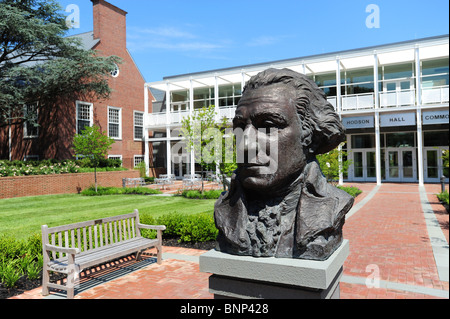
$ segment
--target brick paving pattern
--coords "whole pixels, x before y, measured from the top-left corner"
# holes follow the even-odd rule
[[[350,241],[350,254],[344,265],[344,275],[341,284],[341,299],[387,299],[444,298],[423,292],[424,288],[449,294],[449,281],[440,281],[419,197],[419,188],[417,184],[383,184],[371,199],[346,221],[344,228],[344,237]],[[200,273],[198,262],[179,258],[166,258],[161,265],[153,263],[141,269],[76,294],[75,299],[209,299],[214,297],[208,292],[208,282],[209,274]],[[425,186],[429,201],[441,226],[448,243],[449,229],[448,230],[449,217],[438,202],[434,194],[440,191],[440,185],[430,184]],[[415,289],[406,289],[370,288],[363,283],[374,274],[374,269],[378,270],[379,278],[382,282],[404,285]],[[188,256],[198,256],[206,251],[172,247],[163,247],[164,253]],[[364,191],[356,200],[358,204],[375,188],[375,184],[366,183],[362,184],[351,183]],[[17,299],[41,299],[40,289],[36,289],[13,298]],[[132,258],[123,262],[132,264],[137,262]],[[359,283],[350,283],[345,278],[355,279]]]

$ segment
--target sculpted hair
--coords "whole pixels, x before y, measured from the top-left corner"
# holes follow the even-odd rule
[[[271,68],[257,74],[248,81],[243,89],[243,95],[246,91],[273,84],[282,83],[290,85],[296,90],[296,102],[297,113],[301,122],[302,143],[304,147],[310,155],[316,155],[326,153],[337,147],[341,142],[345,141],[345,129],[333,107],[326,99],[324,92],[311,80],[307,76],[288,69],[275,69]]]

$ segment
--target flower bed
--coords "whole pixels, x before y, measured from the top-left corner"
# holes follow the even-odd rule
[[[55,160],[29,161],[14,161],[0,160],[0,177],[27,176],[60,174],[93,172],[94,170],[90,161],[91,160],[85,158],[81,160],[65,160],[61,161]],[[99,166],[98,171],[110,171],[127,170],[121,167],[121,160],[104,159]]]

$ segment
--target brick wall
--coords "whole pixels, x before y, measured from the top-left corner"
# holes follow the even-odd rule
[[[95,183],[94,173],[79,173],[77,174],[66,174],[44,175],[31,176],[5,177],[0,178],[0,199],[7,198],[44,195],[61,194],[77,193]],[[98,185],[106,187],[122,187],[122,178],[138,178],[140,173],[136,170],[131,170],[127,171],[105,172],[97,172]]]
[[[134,140],[134,111],[144,112],[145,104],[144,87],[145,81],[133,59],[126,47],[126,12],[103,0],[92,0],[93,6],[93,26],[94,38],[100,40],[94,48],[99,56],[109,56],[114,55],[121,58],[123,63],[119,65],[120,72],[118,77],[108,76],[108,83],[112,91],[109,100],[96,100],[89,96],[78,95],[61,101],[54,101],[54,105],[41,106],[39,113],[39,138],[23,139],[23,125],[15,125],[12,130],[12,160],[23,160],[26,155],[37,155],[41,159],[66,159],[73,158],[72,142],[76,129],[76,100],[93,104],[93,122],[101,128],[103,132],[108,132],[108,106],[120,108],[122,113],[122,138],[115,141],[108,155],[122,156],[123,167],[134,168],[134,156],[144,155],[144,143],[140,140]],[[0,159],[9,159],[8,128],[0,128]],[[149,112],[152,113],[152,98],[149,90]]]

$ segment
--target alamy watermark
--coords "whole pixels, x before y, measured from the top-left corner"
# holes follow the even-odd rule
[[[371,264],[367,266],[365,270],[366,273],[370,273],[367,277],[365,281],[366,287],[371,288],[380,288],[380,270],[377,264]]]
[[[80,9],[78,5],[74,4],[70,4],[66,7],[65,12],[70,14],[66,17],[66,26],[69,28],[80,28]]]
[[[366,8],[366,13],[370,13],[367,17],[365,23],[367,28],[371,29],[374,28],[380,28],[380,9],[378,5],[374,4],[369,4]]]
[[[278,130],[273,128],[268,129],[251,127],[246,129],[238,128],[226,128],[224,134],[221,130],[214,128],[209,128],[203,131],[198,128],[194,128],[195,134],[191,137],[180,135],[178,130],[171,131],[171,136],[180,136],[183,138],[171,147],[171,159],[173,163],[188,163],[192,160],[190,151],[194,149],[194,161],[197,163],[212,164],[214,163],[218,165],[222,163],[229,164],[233,163],[251,166],[262,174],[272,174],[276,172],[278,168]],[[191,144],[190,148],[186,145]]]

